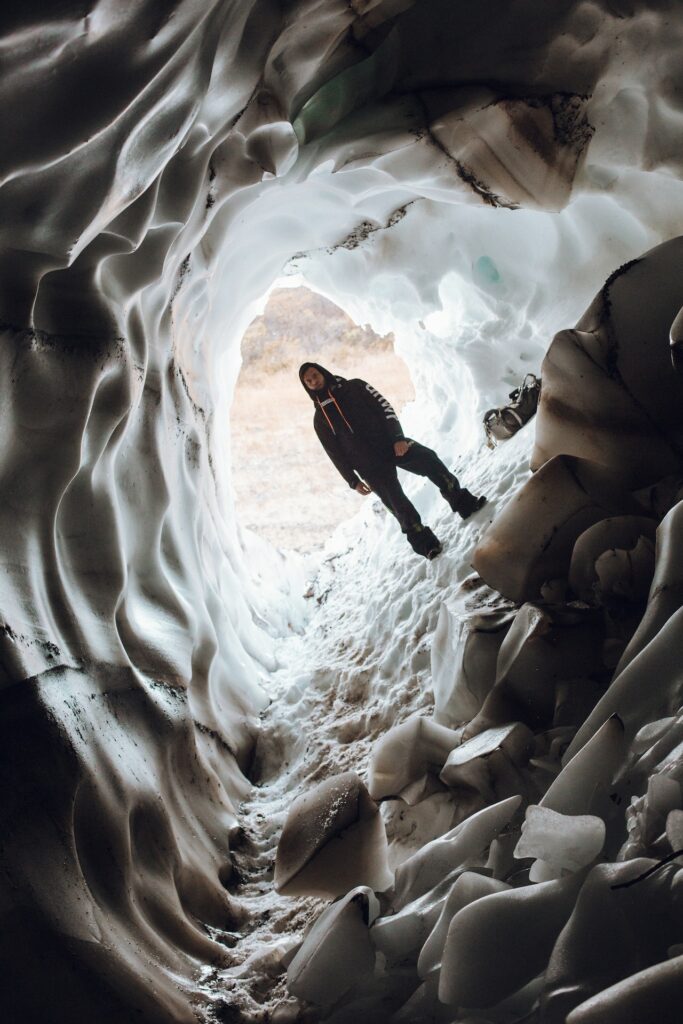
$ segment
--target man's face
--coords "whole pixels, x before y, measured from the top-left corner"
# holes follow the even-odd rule
[[[305,372],[303,376],[303,381],[305,385],[309,390],[314,391],[320,390],[324,387],[325,381],[323,375],[314,367],[309,367]]]

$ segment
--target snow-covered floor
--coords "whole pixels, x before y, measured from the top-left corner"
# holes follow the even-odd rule
[[[357,515],[340,526],[326,545],[309,594],[304,631],[280,637],[275,644],[279,667],[269,680],[271,703],[262,714],[262,728],[251,775],[255,786],[240,811],[241,831],[232,843],[237,870],[230,889],[246,914],[239,935],[214,935],[231,947],[232,966],[204,973],[200,988],[212,1000],[211,1020],[251,1022],[302,1020],[297,1002],[286,994],[282,956],[299,942],[303,930],[324,906],[318,899],[279,896],[272,885],[273,865],[279,835],[292,800],[326,777],[352,769],[365,779],[371,746],[385,731],[415,713],[429,713],[433,703],[429,654],[440,608],[471,572],[470,558],[477,539],[497,511],[527,478],[532,429],[528,428],[492,452],[484,446],[474,457],[458,460],[441,451],[443,459],[453,465],[462,484],[489,497],[489,504],[466,524],[453,515],[431,483],[404,474],[404,486],[424,518],[443,541],[443,554],[431,563],[412,553],[393,518],[371,497]],[[449,828],[450,814],[441,814],[438,794],[412,808],[391,799],[382,805],[394,862]]]

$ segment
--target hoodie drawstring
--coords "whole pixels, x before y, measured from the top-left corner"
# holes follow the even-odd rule
[[[341,417],[344,421],[350,432],[354,433],[353,429],[346,418],[337,401],[332,395],[330,390],[328,388],[328,397],[330,401],[332,401]],[[319,398],[316,398],[317,402],[320,409],[325,417],[330,428],[336,437],[336,432],[330,419]]]

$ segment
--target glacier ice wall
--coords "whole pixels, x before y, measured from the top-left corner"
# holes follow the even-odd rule
[[[1,223],[2,515],[3,849],[3,953],[18,1014],[65,1019],[193,1020],[191,975],[223,952],[203,927],[239,928],[241,910],[222,885],[230,875],[230,832],[245,780],[272,655],[268,636],[282,610],[267,608],[252,585],[230,514],[226,413],[238,366],[238,337],[267,289],[280,273],[295,270],[354,314],[393,328],[431,409],[430,436],[474,438],[468,423],[491,399],[490,352],[500,359],[503,380],[536,363],[553,333],[573,322],[608,272],[658,242],[682,231],[679,60],[682,22],[675,2],[577,2],[458,5],[442,2],[261,2],[67,3],[48,9],[36,4],[11,5],[3,14]]]

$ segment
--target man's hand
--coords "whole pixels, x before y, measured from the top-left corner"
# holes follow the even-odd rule
[[[359,481],[355,488],[355,491],[362,495],[367,495],[371,493],[371,489],[364,481]]]
[[[410,446],[406,440],[400,440],[394,443],[394,452],[397,457],[401,457],[405,455],[408,451]]]

